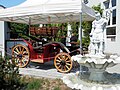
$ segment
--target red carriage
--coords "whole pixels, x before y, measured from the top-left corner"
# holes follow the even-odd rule
[[[11,51],[12,55],[12,59],[15,60],[17,66],[22,67],[26,67],[30,61],[31,62],[44,63],[50,61],[50,60],[54,60],[54,64],[56,68],[59,72],[70,72],[71,68],[72,70],[73,63],[71,59],[71,57],[73,54],[74,53],[79,53],[79,50],[77,49],[71,52],[65,45],[59,42],[53,42],[51,41],[47,42],[43,37],[39,37],[39,39],[37,38],[35,38],[31,40],[25,40],[23,39],[19,40],[15,40],[14,45],[13,47],[11,44],[12,53]],[[39,26],[39,28],[31,27],[30,30],[30,34],[34,36],[38,35],[41,36],[49,36],[47,37],[55,36],[58,30],[58,28],[56,27],[47,28],[45,27],[40,28]],[[10,45],[11,41],[10,40],[8,44]]]

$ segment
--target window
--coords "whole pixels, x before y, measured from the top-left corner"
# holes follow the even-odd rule
[[[107,31],[106,30],[107,36],[107,38],[113,42],[117,41],[116,40],[116,27],[110,27],[106,29]]]
[[[112,13],[112,24],[116,24],[116,9],[114,9]]]
[[[116,35],[116,27],[108,27],[107,30],[106,34],[107,32],[107,35]]]
[[[112,0],[111,3],[112,1],[112,7],[116,6],[116,0]]]
[[[106,10],[107,9],[109,8],[109,0],[104,2],[103,2]]]
[[[103,1],[105,8],[104,7],[106,15],[107,17],[107,12],[109,11],[109,7],[112,11],[112,12],[109,19],[107,28],[106,29],[107,38],[110,39],[112,40],[110,41],[115,41],[116,39],[116,9],[117,11],[116,6],[116,0],[106,0],[104,3]]]

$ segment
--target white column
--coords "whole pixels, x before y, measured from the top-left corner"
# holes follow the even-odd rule
[[[2,52],[2,56],[5,56],[5,38],[4,25],[4,21],[0,21],[0,52]]]
[[[5,44],[6,40],[9,40],[10,38],[10,34],[9,32],[8,34],[9,30],[7,22],[1,21],[0,22],[0,52],[2,52],[2,57],[6,56],[5,55]],[[0,6],[0,9],[4,9],[4,6]],[[6,47],[6,49],[7,49],[7,48]]]
[[[68,22],[68,27],[66,40],[66,46],[70,46],[72,45],[68,42],[70,42],[71,34],[71,26]]]

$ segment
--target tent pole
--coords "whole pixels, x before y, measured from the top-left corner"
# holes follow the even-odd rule
[[[29,17],[29,34],[30,36],[30,32],[31,22],[31,17]]]
[[[30,32],[31,22],[31,17],[29,17],[29,36],[30,36]],[[30,40],[30,39],[29,37],[29,42]]]
[[[82,55],[83,54],[82,45],[82,10],[80,13],[80,21],[79,34],[80,46],[80,54]],[[83,73],[81,64],[79,70],[80,68],[80,77]]]
[[[80,12],[80,30],[79,28],[80,32],[79,30],[80,39],[79,37],[80,43],[80,53],[83,54],[82,45],[82,12]]]

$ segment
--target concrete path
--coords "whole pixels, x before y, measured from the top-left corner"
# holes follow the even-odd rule
[[[54,66],[53,63],[54,62],[48,62],[44,64],[32,63],[31,62],[30,67],[24,68],[20,68],[20,74],[24,75],[28,75],[37,77],[41,77],[52,78],[62,78],[62,73],[57,72],[57,71]]]
[[[62,75],[66,75],[65,74],[58,72],[54,66],[53,62],[48,62],[44,64],[41,64],[33,63],[29,66],[31,67],[25,68],[20,68],[20,74],[24,75],[28,75],[36,77],[40,77],[51,78],[55,78],[53,79],[57,78],[61,78],[64,76]],[[107,69],[106,71],[110,72],[111,73],[119,73],[120,75],[120,64],[119,64],[115,66]],[[72,70],[71,73],[74,73],[79,70],[75,68],[75,69]]]
[[[32,77],[36,76],[34,77],[39,77],[52,78],[62,78],[63,74],[56,71],[56,69],[52,69],[46,70],[41,69],[29,68],[20,68],[20,74],[34,76]]]
[[[62,76],[66,74],[58,72],[54,66],[53,62],[51,61],[44,64],[32,63],[31,62],[30,67],[24,68],[22,68],[18,69],[20,70],[19,73],[23,75],[28,75],[38,77],[54,78],[60,78],[64,77]],[[70,72],[72,73],[75,73],[76,71],[74,69]]]

